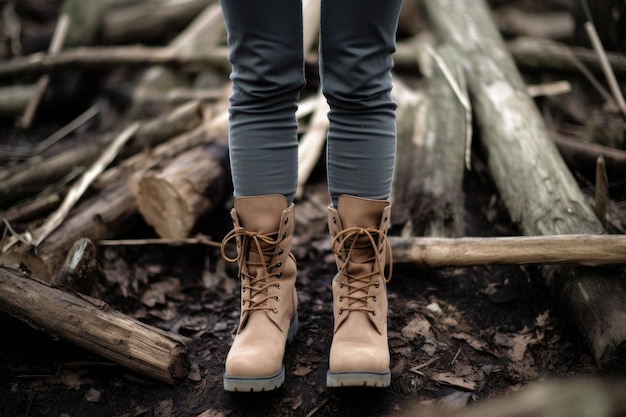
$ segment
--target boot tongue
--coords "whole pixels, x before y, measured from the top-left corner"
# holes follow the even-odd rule
[[[269,195],[271,196],[253,197],[239,197],[235,199],[234,207],[241,226],[248,230],[264,234],[276,233],[279,229],[281,217],[284,210],[287,209],[287,201],[285,197],[281,195]]]
[[[373,227],[377,229],[380,227],[382,213],[389,204],[388,201],[380,200],[372,200],[346,195],[339,196],[337,210],[343,228],[358,227],[364,228]]]

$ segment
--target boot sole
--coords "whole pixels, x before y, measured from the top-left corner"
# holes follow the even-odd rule
[[[264,377],[232,377],[224,374],[223,381],[224,390],[232,392],[260,392],[271,391],[281,387],[285,379],[285,369],[283,364],[280,371],[275,375]],[[287,343],[291,343],[297,333],[298,325],[298,315],[296,311],[294,319],[290,325],[287,337]]]
[[[326,381],[327,387],[379,387],[383,388],[389,386],[391,381],[391,373],[389,369],[388,371],[382,373],[370,372],[350,372],[334,373],[328,372]]]

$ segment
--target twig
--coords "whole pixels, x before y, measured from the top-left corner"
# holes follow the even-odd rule
[[[596,30],[592,23],[589,21],[585,23],[584,27],[597,54],[610,87],[612,93],[622,113],[626,116],[626,102],[620,88],[613,71],[610,65],[605,51],[600,40]]]
[[[117,155],[126,142],[130,139],[140,126],[138,122],[131,125],[124,130],[85,173],[81,177],[77,183],[69,190],[61,205],[46,221],[38,230],[35,242],[35,246],[39,246],[63,221],[69,212],[93,181]]]
[[[76,118],[63,127],[41,142],[33,149],[31,155],[37,155],[46,150],[74,130],[95,116],[99,111],[99,104],[97,102]]]
[[[457,359],[462,349],[462,347],[459,347],[459,348],[456,353],[450,364],[451,365],[453,365]]]
[[[36,89],[27,106],[19,123],[21,127],[25,129],[29,128],[31,124],[38,106],[45,92],[51,77],[47,74],[40,77],[37,83]],[[54,34],[49,48],[48,55],[55,55],[60,51],[64,43],[69,28],[70,20],[69,15],[63,13],[58,19]]]
[[[213,241],[205,237],[197,237],[195,238],[171,239],[160,238],[148,239],[130,239],[108,240],[102,240],[98,242],[99,245],[104,246],[130,246],[153,245],[170,245],[175,246],[187,244],[195,245],[193,244],[205,245],[215,247],[221,247],[221,243]]]
[[[329,397],[327,397],[316,407],[307,414],[306,417],[311,417],[317,413],[320,410],[328,403],[329,399]]]

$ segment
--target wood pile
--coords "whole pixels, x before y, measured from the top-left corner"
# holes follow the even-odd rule
[[[33,325],[158,380],[174,383],[188,373],[187,340],[128,318],[93,297],[91,281],[98,275],[95,245],[104,240],[121,237],[139,213],[164,242],[214,244],[208,237],[195,235],[197,222],[228,203],[231,192],[227,150],[228,95],[230,91],[228,53],[220,5],[215,0],[66,0],[57,8],[45,0],[0,1],[3,10],[0,34],[0,118],[17,122],[8,142],[0,146],[0,213],[3,235],[0,248],[0,309]],[[533,17],[505,13],[495,20],[484,1],[425,0],[405,3],[400,23],[393,96],[398,103],[398,156],[393,198],[393,223],[400,236],[392,237],[396,262],[437,267],[502,263],[539,263],[548,288],[567,309],[601,367],[626,360],[626,286],[616,270],[598,266],[626,264],[624,209],[606,186],[626,179],[626,112],[618,81],[626,74],[626,58],[616,49],[608,53],[596,43],[572,47],[563,41],[584,29],[593,38],[593,27],[568,1],[548,1],[557,14],[538,29],[528,26]],[[298,199],[307,199],[307,183],[323,152],[328,125],[326,104],[316,79],[319,1],[303,0],[306,61],[310,87],[303,93],[297,115],[302,132],[299,159]],[[521,236],[477,238],[467,235],[463,181],[469,169],[493,182]],[[46,138],[37,126],[60,115],[64,124]],[[597,177],[595,202],[590,200],[579,185]],[[519,69],[531,79],[544,81],[530,87]],[[602,39],[613,39],[607,23]]]

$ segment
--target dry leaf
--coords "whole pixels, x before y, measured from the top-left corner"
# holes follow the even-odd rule
[[[455,376],[451,373],[439,373],[431,376],[434,381],[459,388],[472,391],[476,389],[476,383],[472,381],[467,381],[463,378]]]
[[[305,376],[312,372],[313,370],[312,366],[309,364],[298,364],[296,368],[297,369],[293,371],[293,375],[296,376],[301,376],[299,377]]]
[[[417,317],[419,318],[412,319],[401,331],[402,336],[410,340],[414,339],[418,336],[428,337],[432,337],[432,333],[430,330],[430,323],[426,319]]]

